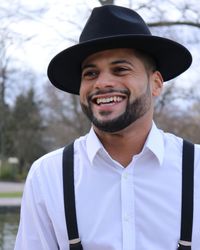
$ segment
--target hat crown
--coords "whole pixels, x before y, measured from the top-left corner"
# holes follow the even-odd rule
[[[89,19],[88,20],[81,34],[79,41],[80,43],[101,38],[116,36],[129,35],[152,35],[148,27],[144,21],[139,14],[132,10],[127,8],[113,5],[104,5],[106,6],[98,7],[94,8]]]

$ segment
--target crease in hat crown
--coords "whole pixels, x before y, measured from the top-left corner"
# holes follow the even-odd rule
[[[81,79],[81,64],[91,54],[104,50],[116,48],[131,48],[141,50],[153,57],[157,64],[157,68],[162,74],[164,81],[170,80],[184,72],[190,65],[192,61],[192,57],[189,51],[182,45],[172,40],[165,38],[152,35],[147,25],[138,13],[130,9],[124,7],[113,5],[107,5],[94,8],[80,35],[79,43],[68,48],[62,51],[53,58],[49,64],[48,69],[48,75],[49,79],[54,86],[66,92],[74,94],[79,94]]]
[[[109,5],[98,8],[94,8],[94,9],[83,30],[80,36],[79,42],[90,41],[88,40],[98,39],[115,36],[127,35],[136,34],[150,35],[151,33],[149,29],[146,25],[141,17],[137,13],[130,9],[124,7],[120,7],[112,5]],[[103,30],[102,27],[106,27]]]

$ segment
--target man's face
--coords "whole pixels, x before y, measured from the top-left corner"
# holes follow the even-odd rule
[[[82,64],[82,71],[80,93],[80,100],[83,111],[88,117],[90,119],[94,126],[103,131],[110,132],[117,132],[127,127],[148,112],[149,112],[152,107],[152,100],[151,85],[149,80],[149,76],[142,61],[134,55],[133,49],[113,49],[96,53],[88,57]]]

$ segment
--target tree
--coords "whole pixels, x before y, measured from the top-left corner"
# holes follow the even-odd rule
[[[52,150],[53,149],[64,145],[70,142],[75,138],[79,137],[79,136],[84,134],[88,131],[90,127],[90,123],[85,116],[82,111],[79,102],[78,96],[71,95],[63,92],[50,85],[49,81],[45,87],[46,97],[44,101],[44,115],[47,128],[44,134],[46,143],[48,150]]]
[[[110,4],[110,5],[114,4],[114,0],[99,0],[99,1],[101,5],[105,5]]]
[[[0,30],[1,36],[3,39],[0,40],[0,156],[4,157],[6,153],[5,151],[6,149],[6,136],[5,136],[7,124],[7,117],[9,117],[5,114],[8,113],[8,107],[6,103],[6,97],[5,99],[6,94],[7,84],[9,72],[8,62],[9,62],[7,55],[7,45],[8,39],[7,41],[8,36],[5,36],[8,34],[5,34],[5,30]]]
[[[8,133],[9,121],[10,104],[8,100],[14,98],[18,93],[20,86],[21,79],[23,79],[24,73],[26,70],[26,66],[21,67],[19,60],[14,56],[15,52],[22,48],[24,43],[30,40],[33,37],[23,34],[16,31],[16,25],[23,21],[32,19],[32,14],[37,13],[38,17],[43,13],[43,9],[29,9],[21,5],[20,1],[15,1],[9,0],[1,2],[0,11],[0,20],[1,18],[0,27],[0,158],[4,158],[9,155],[9,142],[7,137]],[[29,72],[28,76],[33,74]]]
[[[10,133],[13,139],[12,144],[13,146],[12,151],[15,157],[19,158],[19,172],[22,173],[33,161],[46,152],[42,135],[44,129],[42,117],[40,113],[40,107],[39,103],[35,99],[35,91],[31,88],[27,93],[23,93],[17,96],[15,104],[12,111],[12,117],[10,129],[11,129]]]

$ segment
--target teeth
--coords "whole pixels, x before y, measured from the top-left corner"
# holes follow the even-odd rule
[[[105,103],[103,104],[107,103],[114,102],[119,102],[124,98],[117,96],[112,96],[114,97],[101,98],[97,98],[96,103],[98,104]]]

